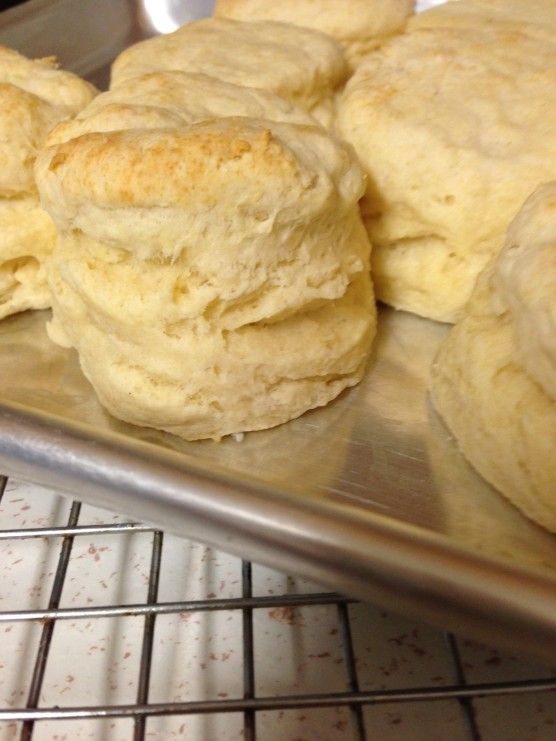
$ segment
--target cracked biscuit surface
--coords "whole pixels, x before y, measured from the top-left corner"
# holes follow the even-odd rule
[[[43,263],[52,248],[56,233],[50,217],[40,208],[33,173],[33,166],[36,156],[48,133],[57,123],[86,105],[95,93],[94,88],[72,74],[58,69],[53,59],[31,60],[8,48],[0,47],[0,319],[27,309],[42,309],[50,306],[50,297],[45,278]]]
[[[527,201],[509,229],[504,249],[480,277],[464,318],[454,327],[442,345],[432,370],[431,395],[435,406],[455,436],[463,453],[482,475],[530,518],[556,533],[556,460],[554,454],[556,428],[556,181],[538,189]]]
[[[369,243],[357,207],[365,182],[351,148],[330,137],[303,112],[271,95],[181,73],[158,73],[122,82],[95,101],[79,118],[54,130],[36,165],[42,201],[60,232],[59,244],[49,266],[49,279],[55,298],[50,334],[56,342],[77,348],[81,365],[104,406],[117,417],[133,423],[163,429],[188,439],[210,438],[277,425],[325,403],[361,379],[375,327],[375,309],[369,275]],[[216,117],[222,105],[219,91],[228,92],[225,114],[265,113],[267,118],[244,115]],[[194,105],[185,93],[193,84],[201,90]]]
[[[209,18],[186,24],[173,33],[146,40],[132,46],[122,52],[112,66],[112,87],[135,75],[156,71],[178,71],[205,74],[229,83],[266,90],[281,96],[314,115],[326,126],[331,122],[334,92],[347,79],[348,71],[340,46],[334,39],[317,31],[272,21],[264,21],[249,23],[222,18]]]
[[[337,129],[354,146],[369,178],[367,192],[361,206],[373,247],[373,272],[378,298],[398,308],[448,323],[458,320],[480,272],[503,245],[505,229],[527,196],[556,173],[556,45],[553,39],[530,34],[527,27],[517,28],[497,23],[477,24],[459,28],[440,27],[416,29],[396,38],[366,58],[347,85],[338,105]],[[455,1],[446,6],[468,5]]]

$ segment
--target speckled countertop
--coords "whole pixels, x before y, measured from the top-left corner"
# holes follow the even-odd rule
[[[136,702],[144,621],[142,615],[58,620],[55,625],[39,700],[39,707],[128,704]],[[155,624],[149,697],[151,703],[243,697],[241,609],[158,614]],[[341,644],[336,604],[265,608],[253,610],[256,697],[346,691],[345,659]],[[444,634],[430,627],[362,603],[348,606],[360,690],[451,686],[457,683],[456,670]],[[60,601],[60,608],[141,603],[146,600],[153,533],[147,530],[127,533],[83,534],[75,537]],[[241,597],[241,563],[238,559],[166,534],[163,539],[158,602]],[[369,705],[362,710],[369,739],[414,741],[456,740],[473,738],[469,730],[469,712],[455,699]],[[0,611],[41,609],[48,605],[62,538],[0,539]],[[532,693],[474,699],[471,707],[481,738],[496,741],[547,741],[556,737],[556,693]],[[0,622],[0,710],[25,707],[42,628],[42,621]],[[348,707],[257,711],[257,738],[267,741],[341,740],[353,738]],[[62,526],[66,523],[71,501],[49,491],[9,480],[0,505],[0,529]],[[457,641],[466,682],[472,684],[553,677],[550,670],[461,639]],[[244,738],[242,713],[148,718],[144,737],[156,739],[232,740]],[[32,739],[131,739],[133,730],[132,719],[37,721]],[[253,596],[323,592],[317,585],[253,565]],[[78,525],[124,522],[125,518],[83,504]],[[21,724],[0,721],[0,740],[18,738]]]

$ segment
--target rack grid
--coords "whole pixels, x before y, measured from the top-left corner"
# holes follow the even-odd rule
[[[31,739],[42,721],[126,718],[133,720],[133,740],[146,738],[147,719],[159,716],[240,713],[243,717],[243,738],[253,741],[257,738],[257,716],[262,711],[341,707],[349,709],[352,737],[359,740],[370,738],[363,711],[365,707],[387,703],[426,703],[445,700],[457,701],[468,738],[475,740],[484,738],[474,709],[477,698],[555,691],[556,687],[554,671],[541,678],[468,683],[458,640],[453,634],[445,634],[445,647],[450,658],[454,682],[445,686],[425,686],[367,690],[360,688],[349,607],[356,601],[335,593],[317,592],[257,596],[253,594],[252,563],[245,561],[241,564],[241,597],[164,601],[158,599],[164,543],[163,533],[148,526],[134,522],[95,524],[80,524],[81,503],[73,500],[65,526],[51,527],[16,527],[0,530],[0,542],[39,538],[59,538],[61,542],[47,607],[43,609],[5,610],[0,612],[0,624],[35,621],[43,625],[25,703],[18,707],[0,707],[0,737],[2,724],[19,721],[18,731],[21,739]],[[107,618],[119,616],[134,616],[143,618],[142,641],[135,703],[128,704],[45,706],[41,701],[41,693],[55,628],[70,620]],[[242,697],[186,701],[151,702],[149,696],[152,673],[153,643],[157,618],[164,615],[210,612],[233,611],[241,615],[243,687]],[[254,610],[316,606],[336,605],[345,684],[345,691],[305,694],[259,695],[256,689],[256,662],[253,621]],[[146,600],[134,603],[70,607],[61,607],[61,600],[74,543],[79,537],[97,535],[118,537],[130,533],[145,533],[151,536],[149,569]],[[7,476],[0,476],[0,505],[8,480]]]

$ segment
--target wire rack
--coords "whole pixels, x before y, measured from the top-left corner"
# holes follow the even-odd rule
[[[121,718],[132,719],[133,725],[132,738],[145,739],[147,719],[159,716],[178,716],[231,713],[243,715],[243,738],[250,740],[264,737],[258,731],[258,715],[263,711],[341,707],[347,709],[351,727],[350,737],[361,740],[369,738],[364,715],[364,708],[381,704],[427,703],[450,700],[457,702],[468,739],[484,739],[476,716],[475,703],[478,698],[555,691],[556,687],[554,672],[542,678],[468,683],[458,641],[452,634],[445,634],[445,647],[451,660],[453,682],[445,687],[426,686],[370,690],[361,689],[350,619],[350,606],[354,601],[335,593],[322,592],[253,596],[252,563],[244,561],[241,566],[241,596],[234,598],[215,598],[168,602],[158,600],[164,539],[163,533],[142,524],[131,522],[92,525],[80,524],[81,503],[73,500],[65,526],[0,529],[0,542],[40,538],[61,540],[47,606],[43,609],[0,611],[0,623],[37,622],[42,626],[25,701],[18,707],[0,707],[0,724],[19,722],[18,731],[21,739],[31,739],[42,721],[79,719],[83,720]],[[44,706],[41,702],[41,693],[55,628],[70,620],[109,618],[119,616],[135,616],[143,619],[141,649],[135,702],[131,704],[72,706]],[[161,615],[209,612],[234,611],[241,615],[243,688],[242,697],[189,701],[149,702],[152,674],[153,641],[156,621]],[[257,694],[253,619],[254,611],[260,609],[297,608],[317,605],[336,606],[345,687],[343,691],[308,694],[286,694],[263,696]],[[116,537],[137,532],[151,534],[150,557],[146,600],[133,604],[112,604],[74,607],[60,607],[74,542],[84,536],[110,535]],[[8,480],[0,475],[0,505]]]

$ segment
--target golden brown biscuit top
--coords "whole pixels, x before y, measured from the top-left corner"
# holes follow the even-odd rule
[[[85,134],[44,151],[42,158],[41,173],[47,177],[52,173],[60,181],[66,194],[94,201],[104,206],[131,205],[142,207],[179,205],[194,198],[213,204],[219,201],[221,189],[241,183],[246,204],[250,200],[245,188],[249,182],[258,192],[294,206],[299,196],[290,190],[295,179],[300,188],[316,192],[319,174],[326,176],[351,190],[353,186],[360,191],[363,180],[358,167],[352,160],[349,147],[329,137],[324,131],[312,126],[289,125],[241,118],[224,118],[200,123],[177,129],[130,130]]]
[[[86,134],[43,150],[37,162],[36,172],[43,204],[62,231],[78,228],[98,240],[121,244],[142,254],[171,256],[180,252],[184,239],[193,239],[198,230],[225,231],[248,221],[263,233],[273,229],[275,224],[310,219],[319,214],[323,219],[331,208],[336,216],[352,208],[364,191],[364,178],[349,146],[331,138],[318,127],[243,118],[224,118],[176,128],[138,129]]]

